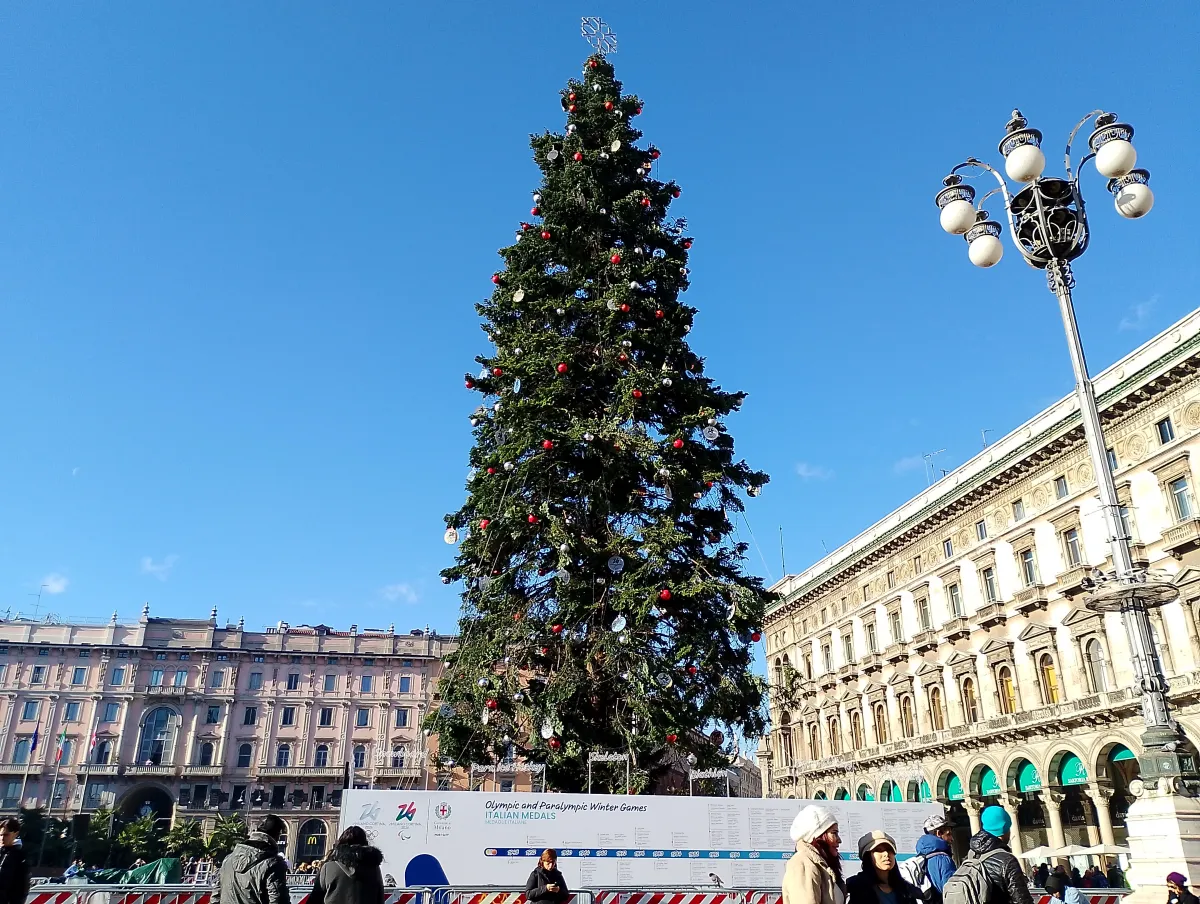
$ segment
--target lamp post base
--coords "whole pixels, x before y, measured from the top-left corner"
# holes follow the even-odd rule
[[[1148,790],[1129,807],[1126,819],[1131,863],[1128,880],[1137,891],[1127,900],[1129,904],[1161,904],[1167,897],[1165,879],[1169,872],[1177,871],[1192,879],[1200,879],[1200,799],[1164,790]]]

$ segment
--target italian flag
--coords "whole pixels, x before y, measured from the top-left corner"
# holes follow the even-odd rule
[[[57,740],[57,744],[55,758],[56,763],[62,762],[61,761],[63,749],[66,739],[66,730],[64,725]]]

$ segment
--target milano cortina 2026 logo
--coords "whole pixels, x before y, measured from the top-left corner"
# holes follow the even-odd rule
[[[410,802],[398,805],[398,811],[394,821],[408,820],[410,822],[414,822],[417,810],[415,802]]]

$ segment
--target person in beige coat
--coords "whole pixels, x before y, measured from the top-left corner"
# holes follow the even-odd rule
[[[842,877],[839,849],[840,840],[836,818],[828,809],[815,804],[804,807],[795,818],[789,835],[796,844],[796,853],[789,859],[782,885],[782,904],[845,904],[845,886]]]

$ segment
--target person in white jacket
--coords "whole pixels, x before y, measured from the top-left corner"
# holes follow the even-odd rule
[[[796,815],[791,827],[790,836],[796,844],[796,853],[789,859],[782,885],[783,904],[845,904],[845,884],[842,877],[839,849],[840,839],[836,817],[829,809],[813,804],[805,807]]]

